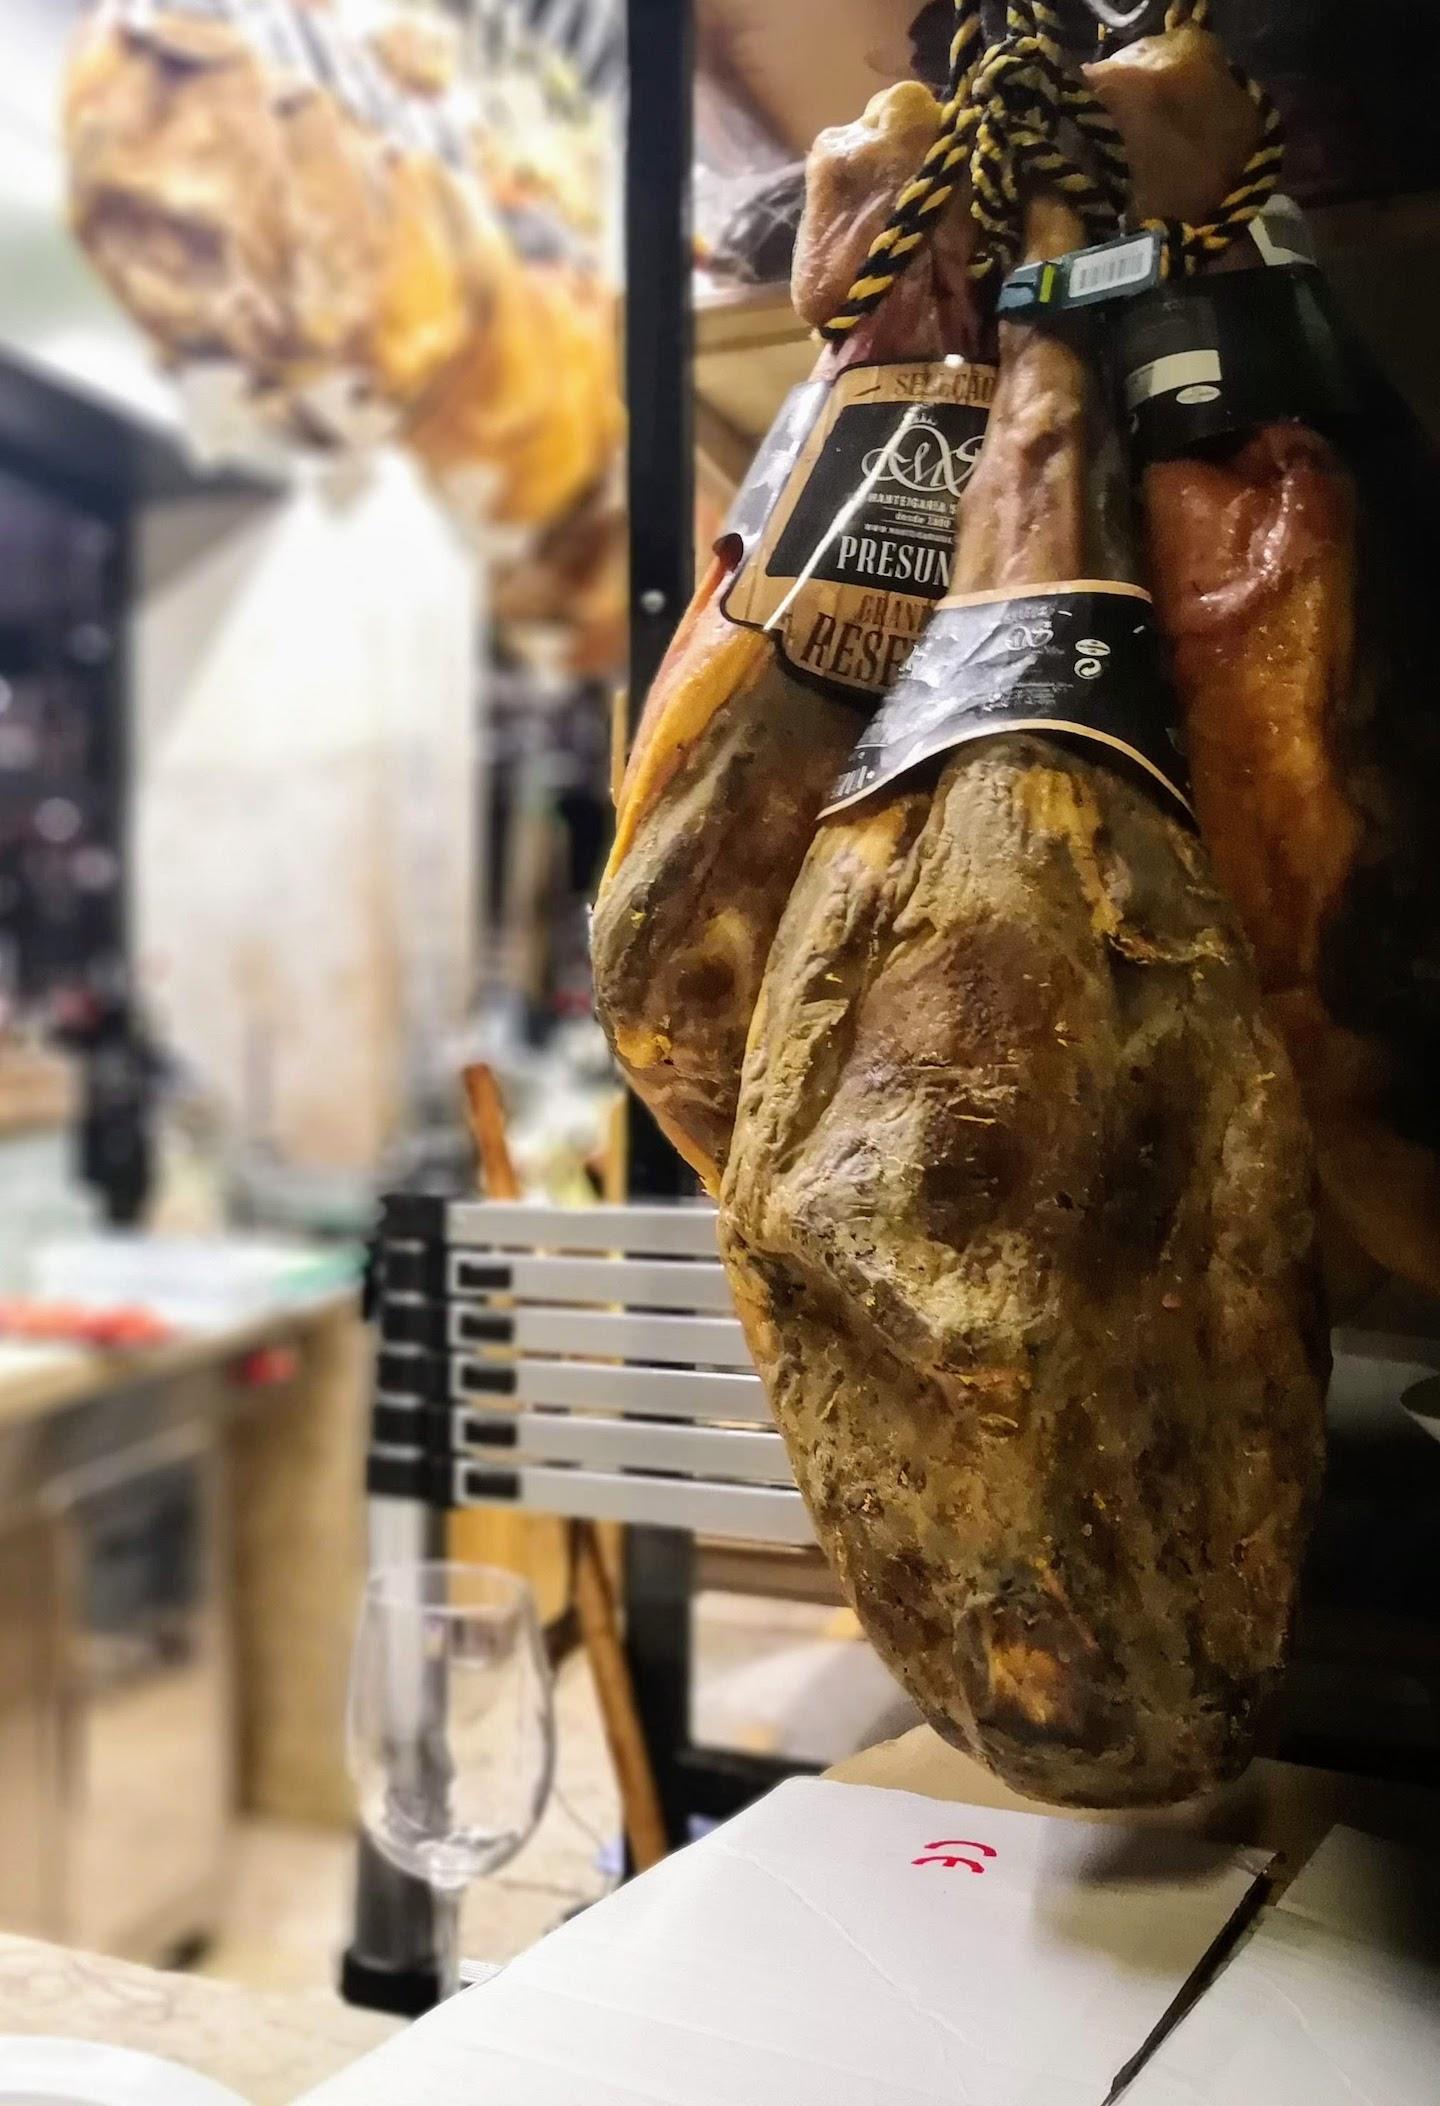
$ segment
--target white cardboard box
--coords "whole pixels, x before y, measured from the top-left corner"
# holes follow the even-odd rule
[[[958,1806],[899,1792],[798,1779],[554,1933],[486,1985],[461,1996],[309,2098],[309,2106],[470,2106],[829,2106],[1102,2106],[1117,2075],[1144,2044],[1206,1954],[1251,1897],[1265,1857],[1192,1837]]]
[[[1340,1828],[1333,1830],[1314,1857],[1125,2094],[1125,2106],[1390,2106],[1433,2106],[1440,2097],[1440,1864]]]

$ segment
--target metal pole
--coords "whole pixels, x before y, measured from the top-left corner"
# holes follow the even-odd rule
[[[625,184],[631,613],[630,727],[633,734],[649,687],[694,588],[695,494],[694,490],[692,253],[690,207],[693,151],[693,0],[627,0],[628,96]],[[687,1839],[675,1759],[688,1738],[691,1540],[672,1531],[632,1527],[626,1531],[627,1652],[672,1845]],[[680,1158],[636,1099],[629,1098],[628,1197],[673,1197],[695,1186]]]
[[[630,431],[628,472],[631,572],[631,728],[694,585],[693,344],[690,199],[693,140],[692,102],[693,0],[627,0],[629,75],[625,176],[625,225],[627,292],[627,391]]]
[[[406,2017],[420,2016],[439,2001],[443,1969],[442,1943],[433,1894],[427,1884],[392,1866],[363,1833],[358,1846],[352,1941],[343,1958],[340,1987],[346,2002]],[[372,1498],[370,1505],[370,1569],[425,1561],[444,1555],[444,1517],[417,1503]]]
[[[628,490],[631,598],[630,645],[630,726],[633,733],[649,687],[694,588],[693,319],[690,205],[693,140],[693,0],[627,0],[628,92],[624,194],[627,296],[626,374],[629,423]],[[677,1196],[695,1189],[687,1169],[634,1097],[628,1101],[630,1196]]]

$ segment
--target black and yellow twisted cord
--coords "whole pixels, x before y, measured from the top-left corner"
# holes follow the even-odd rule
[[[1128,161],[1115,125],[1085,82],[1070,66],[1058,12],[1049,0],[1009,0],[1006,41],[989,51],[972,84],[972,99],[982,110],[970,163],[975,215],[987,238],[972,268],[979,277],[1010,268],[1020,243],[1021,176],[1029,187],[1044,187],[1060,193],[1073,206],[1090,240],[1104,240],[1117,230],[1130,188]],[[1087,173],[1061,145],[1061,125],[1067,118],[1093,153],[1096,174]]]
[[[1235,188],[1225,197],[1213,220],[1197,226],[1183,221],[1148,220],[1143,225],[1163,235],[1162,269],[1166,278],[1192,274],[1224,253],[1264,209],[1277,190],[1285,156],[1284,126],[1278,110],[1259,82],[1234,65],[1231,71],[1256,107],[1261,123],[1261,136]],[[1209,20],[1210,0],[1176,0],[1166,13],[1166,30],[1172,32],[1188,24],[1205,28]]]
[[[1059,92],[1060,106],[1074,123],[1094,156],[1100,185],[1117,214],[1124,210],[1131,182],[1128,158],[1118,128],[1109,112],[1070,65],[1059,11],[1047,0],[1029,0],[1034,37]]]
[[[956,0],[956,22],[950,50],[949,81],[937,135],[917,174],[898,195],[890,219],[872,243],[859,276],[851,286],[844,304],[821,332],[831,342],[843,341],[866,316],[874,312],[926,241],[952,197],[968,161],[973,124],[969,87],[984,42],[979,0]]]
[[[841,342],[878,307],[933,233],[960,180],[968,173],[984,243],[971,268],[979,278],[1011,268],[1019,247],[1023,186],[1051,188],[1072,204],[1089,241],[1104,241],[1117,233],[1128,202],[1131,174],[1120,133],[1102,103],[1069,62],[1062,18],[1054,0],[1007,0],[1005,38],[984,51],[980,0],[957,0],[946,98],[935,139],[915,177],[902,190],[844,303],[821,332],[831,342]],[[1257,81],[1233,69],[1261,116],[1261,137],[1239,181],[1210,223],[1145,222],[1164,236],[1162,267],[1166,276],[1188,274],[1225,251],[1274,196],[1284,159],[1283,126],[1277,108]],[[1210,0],[1174,0],[1166,15],[1166,31],[1208,22]],[[1094,173],[1082,168],[1060,141],[1066,119],[1087,149]]]

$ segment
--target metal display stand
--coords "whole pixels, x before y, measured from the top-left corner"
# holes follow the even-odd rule
[[[695,516],[692,277],[689,200],[692,176],[693,0],[627,0],[629,90],[625,174],[627,301],[626,379],[629,437],[627,494],[630,548],[629,725],[633,734],[656,672],[695,587]],[[628,1190],[635,1197],[674,1197],[694,1192],[694,1179],[644,1109],[633,1098],[629,1105]]]
[[[630,421],[629,504],[631,561],[630,722],[632,731],[695,582],[694,386],[690,198],[693,151],[694,0],[628,0],[629,103],[626,164],[627,388]],[[684,1842],[696,1821],[725,1818],[802,1766],[696,1746],[691,1737],[692,1619],[696,1561],[694,1532],[649,1520],[627,1529],[625,1552],[626,1645],[646,1739],[671,1842]],[[628,1190],[636,1201],[693,1195],[694,1179],[642,1106],[629,1101]]]
[[[382,1244],[381,1344],[369,1477],[372,1498],[423,1503],[438,1512],[473,1506],[518,1506],[542,1513],[626,1523],[626,1654],[669,1841],[684,1842],[696,1820],[722,1819],[801,1766],[695,1745],[689,1723],[695,1535],[785,1547],[811,1544],[814,1534],[744,1342],[716,1251],[713,1209],[684,1201],[577,1210],[535,1205],[397,1198],[387,1203]]]
[[[627,1655],[668,1838],[683,1841],[694,1818],[724,1817],[794,1767],[692,1747],[688,1724],[693,1534],[781,1546],[807,1545],[814,1535],[731,1304],[710,1206],[677,1202],[583,1209],[399,1195],[385,1201],[375,1276],[379,1342],[367,1475],[375,1565],[436,1555],[448,1513],[474,1507],[504,1507],[629,1525]],[[426,1889],[385,1865],[367,1844],[359,1866],[356,1935],[341,1982],[347,1999],[410,2015],[433,2003],[439,1979],[434,1915]]]
[[[814,1536],[733,1310],[715,1248],[714,1212],[700,1205],[571,1208],[402,1197],[386,1201],[381,1246],[380,1349],[367,1489],[378,1501],[407,1501],[442,1514],[474,1507],[520,1507],[544,1514],[688,1530],[779,1545],[807,1544]]]

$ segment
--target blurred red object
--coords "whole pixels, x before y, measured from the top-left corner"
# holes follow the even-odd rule
[[[256,1349],[232,1363],[228,1371],[230,1381],[238,1386],[252,1388],[271,1388],[281,1386],[294,1380],[299,1373],[300,1357],[298,1350],[292,1346],[276,1345]]]
[[[134,1350],[166,1343],[176,1335],[174,1325],[140,1305],[119,1305],[105,1308],[14,1297],[0,1299],[0,1336],[25,1342],[69,1343],[113,1351]]]

